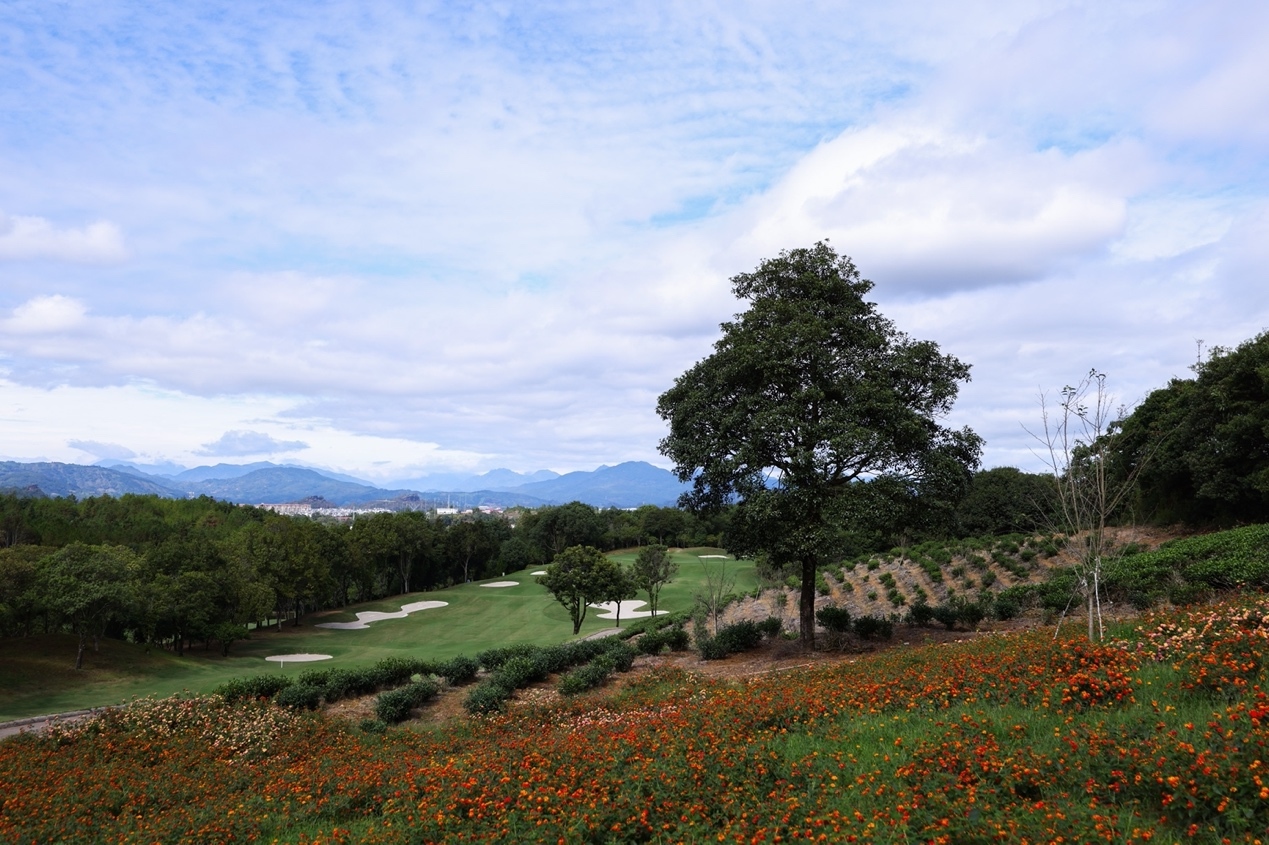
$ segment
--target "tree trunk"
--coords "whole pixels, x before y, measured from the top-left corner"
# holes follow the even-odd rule
[[[802,568],[801,587],[799,611],[800,629],[800,641],[803,651],[813,651],[815,646],[815,577],[817,568],[816,561],[812,559],[803,560]]]
[[[85,641],[85,637],[82,633],[79,638],[75,668],[77,671],[82,669],[82,661],[86,643]]]

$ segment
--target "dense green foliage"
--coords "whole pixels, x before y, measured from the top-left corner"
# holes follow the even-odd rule
[[[975,473],[964,496],[956,509],[956,535],[963,537],[986,536],[1051,530],[1057,523],[1054,481],[1051,476],[1023,472],[1013,467],[997,467]]]
[[[597,510],[579,502],[500,517],[479,514],[432,519],[419,512],[365,514],[350,522],[317,521],[209,499],[171,500],[148,496],[101,497],[81,500],[0,496],[0,637],[29,636],[69,630],[80,635],[80,651],[88,640],[104,636],[158,645],[182,655],[193,643],[216,643],[224,655],[255,628],[299,619],[303,614],[481,579],[550,559],[553,544],[584,535],[604,548],[668,538],[678,541],[702,536],[718,539],[725,517],[706,522],[672,508],[643,507],[635,511]],[[103,566],[123,562],[112,575]]]
[[[1121,425],[1115,443],[1117,472],[1122,477],[1139,466],[1137,512],[1144,518],[1161,523],[1177,522],[1226,525],[1269,520],[1269,333],[1264,333],[1232,350],[1215,348],[1207,361],[1195,365],[1196,378],[1172,380],[1167,387],[1153,391]]]
[[[1250,587],[1261,589],[1269,588],[1269,523],[1170,541],[1152,551],[1123,556],[1107,566],[1104,583],[1110,594],[1130,601],[1139,606],[1150,606],[1166,598],[1176,604],[1190,604],[1201,595],[1234,588]]]

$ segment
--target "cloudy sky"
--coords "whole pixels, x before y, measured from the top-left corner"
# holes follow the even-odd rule
[[[900,328],[974,365],[950,423],[970,425],[988,440],[984,464],[1039,468],[1025,427],[1039,423],[1039,399],[1096,366],[1127,405],[1180,375],[1213,345],[1235,346],[1269,325],[1269,3],[1214,2],[677,2],[577,3],[68,2],[8,0],[0,19],[0,459],[204,463],[273,460],[335,469],[383,482],[447,470],[570,470],[659,457],[656,397],[712,347],[720,323],[738,310],[727,280],[780,251],[827,239],[876,283],[872,298]]]

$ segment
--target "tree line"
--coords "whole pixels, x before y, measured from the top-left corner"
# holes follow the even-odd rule
[[[193,644],[216,645],[225,653],[252,628],[295,623],[306,613],[423,590],[431,590],[550,562],[564,549],[580,545],[609,549],[649,544],[719,544],[727,518],[701,519],[674,508],[645,507],[632,511],[594,508],[579,502],[499,515],[475,513],[437,519],[421,512],[359,514],[352,522],[322,521],[207,498],[176,500],[147,496],[36,499],[11,493],[0,496],[0,636],[13,637],[68,631],[79,635],[80,647],[103,636],[129,639],[182,652]]]

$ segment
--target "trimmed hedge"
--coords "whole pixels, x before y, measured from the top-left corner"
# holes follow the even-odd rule
[[[428,678],[383,693],[376,699],[375,712],[377,719],[388,724],[397,724],[409,718],[413,709],[437,696],[440,689],[440,685]]]

